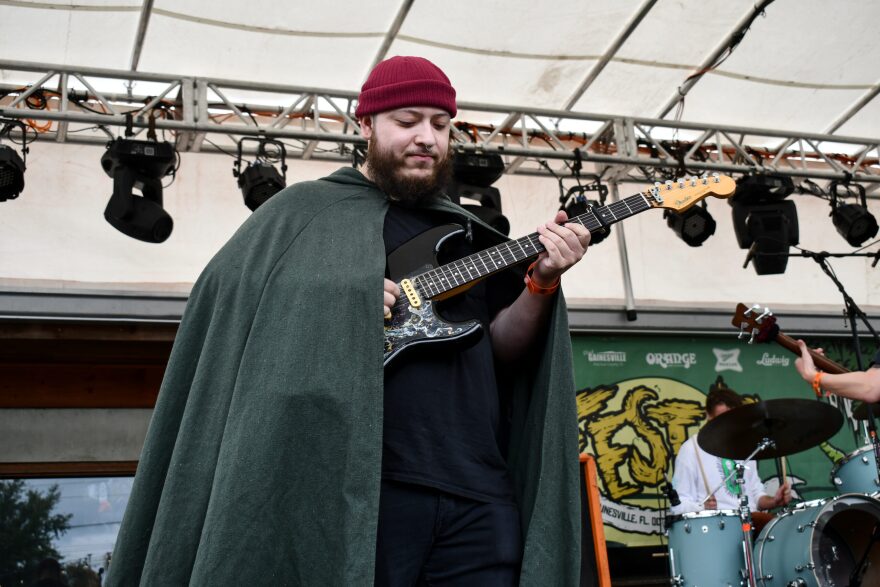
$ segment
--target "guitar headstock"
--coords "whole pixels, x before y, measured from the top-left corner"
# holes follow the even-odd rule
[[[748,308],[745,304],[739,303],[736,308],[735,314],[732,320],[732,325],[740,330],[738,338],[749,336],[749,344],[756,342],[767,342],[772,341],[778,331],[778,327],[776,327],[776,319],[768,308],[761,308],[761,306],[756,304]]]
[[[682,178],[675,181],[669,180],[663,184],[656,182],[650,190],[644,193],[652,207],[668,209],[678,213],[682,212],[709,196],[720,198],[727,198],[733,195],[736,188],[736,184],[732,177],[716,174],[710,176]]]

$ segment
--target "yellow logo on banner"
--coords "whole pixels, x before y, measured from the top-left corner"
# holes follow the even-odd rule
[[[616,501],[649,490],[657,491],[663,482],[665,473],[681,445],[704,419],[705,395],[696,388],[681,382],[665,378],[647,377],[622,381],[615,385],[581,390],[577,395],[581,452],[588,452],[596,457],[599,480],[606,497]]]

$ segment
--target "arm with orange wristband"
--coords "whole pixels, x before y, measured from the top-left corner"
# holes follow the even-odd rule
[[[579,223],[564,223],[567,219],[565,212],[559,211],[553,220],[538,227],[538,238],[545,249],[529,267],[526,273],[523,291],[511,305],[499,312],[489,327],[495,358],[503,363],[511,363],[523,357],[539,337],[547,321],[554,304],[562,273],[580,261],[587,249],[590,238],[589,231]]]
[[[864,371],[855,371],[847,373],[827,373],[817,369],[806,345],[803,340],[797,340],[802,355],[795,361],[796,369],[801,376],[812,388],[818,397],[834,394],[842,397],[874,403],[880,400],[880,369],[875,366]],[[823,354],[821,349],[817,349],[816,353]]]

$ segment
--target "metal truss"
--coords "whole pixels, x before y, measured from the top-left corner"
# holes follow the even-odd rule
[[[292,158],[351,160],[353,148],[365,144],[353,114],[357,93],[216,79],[7,61],[0,61],[0,69],[14,79],[28,79],[27,83],[0,85],[0,116],[25,120],[40,140],[103,145],[109,137],[120,136],[128,123],[140,134],[151,127],[185,152],[231,151],[241,136],[266,137],[284,141]],[[504,157],[507,173],[570,175],[573,162],[582,162],[582,173],[596,173],[617,181],[645,183],[677,174],[717,171],[729,174],[771,172],[803,179],[855,181],[880,190],[880,140],[766,129],[678,122],[670,120],[615,116],[462,102],[453,133],[455,147],[466,152],[500,153]]]

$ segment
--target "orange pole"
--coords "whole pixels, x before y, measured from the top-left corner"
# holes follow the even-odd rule
[[[589,511],[589,520],[593,538],[598,579],[598,587],[611,587],[610,575],[603,521],[601,511],[600,495],[597,480],[597,471],[594,456],[581,453],[580,458],[585,478],[587,491],[587,499]]]

